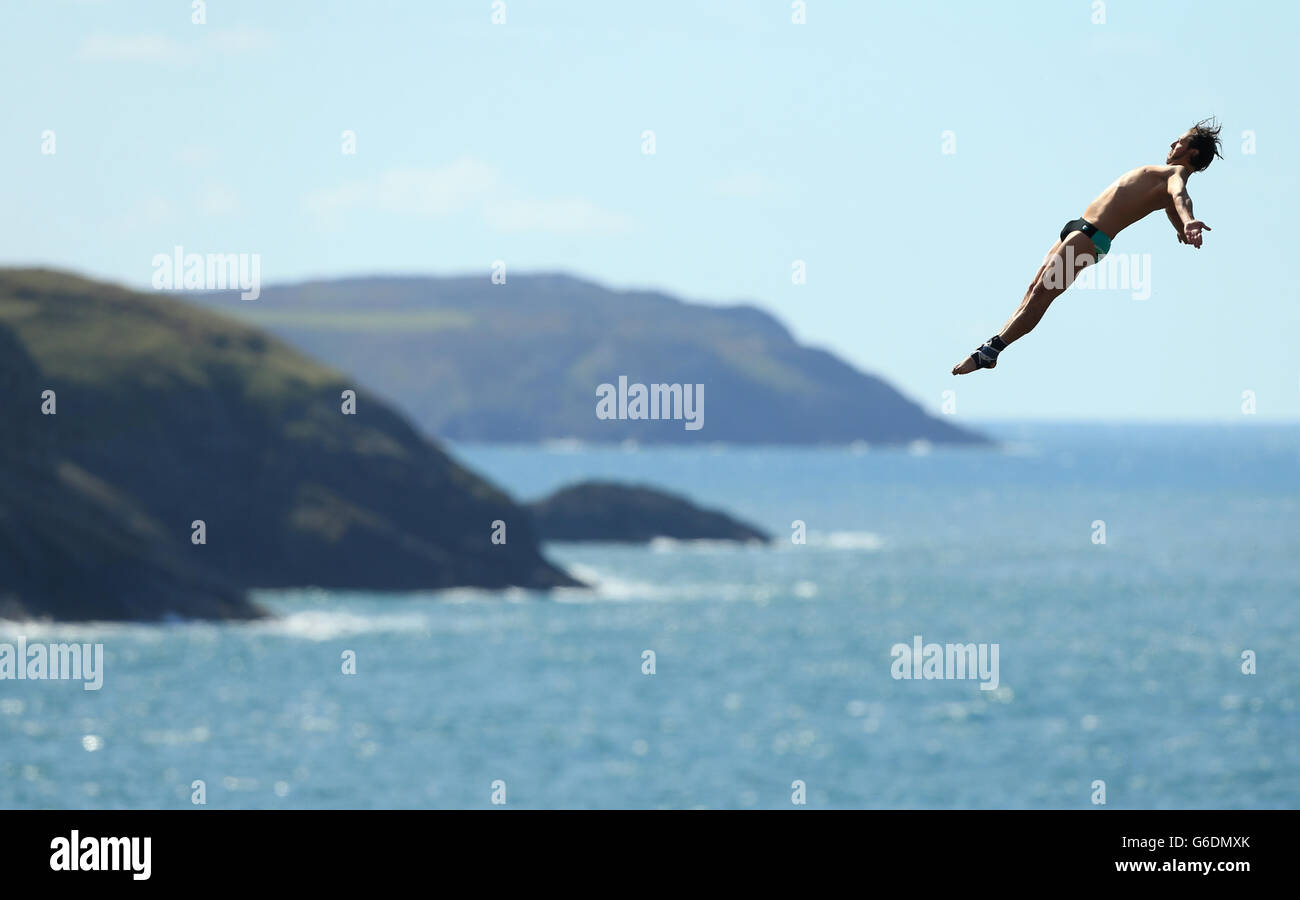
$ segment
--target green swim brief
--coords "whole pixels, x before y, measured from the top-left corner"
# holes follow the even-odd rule
[[[1098,252],[1098,259],[1103,258],[1109,252],[1111,244],[1111,237],[1101,231],[1094,225],[1081,218],[1066,223],[1060,234],[1060,238],[1063,242],[1070,233],[1077,231],[1082,232],[1092,240]]]

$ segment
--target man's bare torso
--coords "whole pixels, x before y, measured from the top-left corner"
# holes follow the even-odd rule
[[[1151,165],[1133,169],[1120,176],[1089,205],[1082,217],[1112,238],[1125,228],[1154,211],[1165,208],[1171,201],[1168,186],[1169,178],[1180,171],[1181,167],[1168,165]]]

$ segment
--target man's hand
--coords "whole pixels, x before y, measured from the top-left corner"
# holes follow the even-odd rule
[[[1202,245],[1202,230],[1207,231],[1213,230],[1202,221],[1193,219],[1186,224],[1180,237],[1183,243],[1189,244],[1199,249]]]

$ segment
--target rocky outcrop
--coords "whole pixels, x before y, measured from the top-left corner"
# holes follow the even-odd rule
[[[564,488],[529,505],[538,533],[544,541],[580,541],[644,543],[661,536],[680,540],[710,540],[748,542],[768,542],[770,536],[721,512],[700,508],[683,497],[643,485],[627,485],[610,482],[588,481]]]

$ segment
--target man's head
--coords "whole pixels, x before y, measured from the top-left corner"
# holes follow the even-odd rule
[[[1166,164],[1186,166],[1195,172],[1203,171],[1209,166],[1215,156],[1221,158],[1219,134],[1222,126],[1212,118],[1198,122],[1171,144]]]

